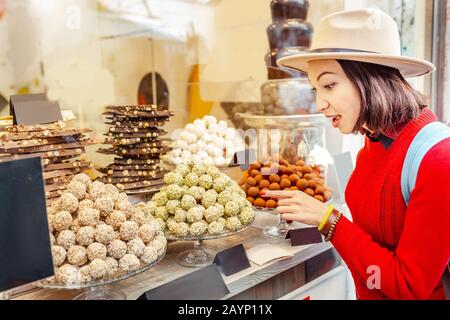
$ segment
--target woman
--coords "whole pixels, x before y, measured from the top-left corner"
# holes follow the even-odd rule
[[[345,197],[354,222],[349,221],[333,208],[299,191],[265,191],[263,196],[279,198],[278,210],[286,220],[292,220],[316,226],[334,246],[352,273],[359,299],[445,299],[441,278],[446,269],[450,254],[450,138],[443,138],[428,150],[420,163],[414,189],[405,195],[402,185],[402,170],[407,152],[416,134],[428,124],[438,120],[425,105],[424,100],[403,78],[417,76],[434,71],[434,66],[423,60],[401,56],[398,30],[392,18],[377,9],[338,12],[321,20],[311,51],[302,55],[290,56],[278,60],[280,65],[305,71],[316,93],[317,109],[331,119],[332,125],[344,134],[361,132],[366,135],[364,147],[358,153],[355,169],[348,183]]]

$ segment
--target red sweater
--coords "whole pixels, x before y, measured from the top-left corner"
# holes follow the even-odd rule
[[[408,123],[387,150],[380,142],[374,142],[366,138],[365,145],[358,153],[355,169],[348,183],[345,195],[347,203],[353,218],[353,223],[343,217],[337,225],[332,243],[343,259],[352,273],[359,299],[445,299],[441,282],[441,278],[450,257],[450,139],[446,139],[435,146],[425,155],[419,169],[415,188],[411,193],[410,204],[406,206],[402,197],[400,182],[402,166],[407,150],[415,135],[423,126],[437,119],[429,109],[425,109],[419,118]],[[375,274],[372,266],[379,268],[380,281],[379,290],[374,280]]]

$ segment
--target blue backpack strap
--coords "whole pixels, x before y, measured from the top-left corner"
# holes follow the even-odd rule
[[[442,141],[450,137],[450,128],[441,122],[432,122],[423,127],[416,135],[409,147],[403,164],[401,176],[401,189],[404,201],[408,206],[410,199],[410,195],[415,186],[417,176],[422,159],[433,146]]]

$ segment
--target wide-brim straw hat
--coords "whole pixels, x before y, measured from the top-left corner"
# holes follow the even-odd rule
[[[321,20],[313,38],[313,42],[310,50],[303,53],[286,56],[276,61],[279,66],[298,70],[308,73],[309,61],[330,59],[349,60],[376,64],[391,67],[399,70],[404,77],[417,77],[435,71],[435,65],[425,60],[401,55],[401,44],[397,23],[388,15],[379,9],[369,8],[367,9],[340,11],[325,17]]]

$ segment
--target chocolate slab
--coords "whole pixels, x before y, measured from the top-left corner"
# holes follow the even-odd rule
[[[78,134],[91,132],[93,130],[87,129],[66,129],[62,130],[48,130],[33,132],[24,132],[16,133],[0,132],[0,140],[6,141],[15,140],[19,140],[32,139],[41,138],[58,137],[69,136]]]

